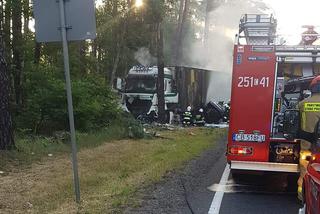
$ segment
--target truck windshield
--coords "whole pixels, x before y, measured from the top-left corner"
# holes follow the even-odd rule
[[[156,89],[156,79],[153,77],[128,77],[126,81],[126,92],[129,93],[155,93]]]

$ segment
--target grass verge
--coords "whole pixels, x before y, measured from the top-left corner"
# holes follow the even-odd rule
[[[82,149],[79,153],[79,162],[81,189],[82,199],[81,204],[78,208],[73,201],[72,178],[69,156],[65,155],[51,157],[40,163],[33,164],[30,169],[21,170],[17,172],[12,172],[0,179],[0,198],[5,199],[0,201],[0,212],[28,213],[121,213],[122,208],[129,204],[138,203],[134,196],[136,191],[140,188],[158,181],[169,171],[180,167],[187,161],[195,157],[208,148],[214,146],[218,139],[225,135],[226,131],[221,129],[204,129],[184,129],[176,131],[166,131],[161,133],[166,139],[155,138],[153,139],[131,140],[124,140],[107,143],[94,148],[86,149]]]
[[[16,146],[16,150],[8,151],[0,151],[0,171],[9,171],[13,170],[17,168],[24,168],[35,162],[39,162],[45,157],[49,155],[59,155],[71,152],[71,146],[68,139],[69,137],[67,132],[60,132],[55,136],[47,137],[43,136],[31,135],[17,135],[15,140]],[[126,124],[123,124],[124,122],[113,123],[113,125],[99,130],[86,133],[77,132],[76,136],[77,140],[77,144],[78,150],[89,148],[93,148],[98,146],[106,142],[114,140],[118,140],[128,138],[128,131],[129,127],[133,127],[140,130],[139,123],[128,119]]]

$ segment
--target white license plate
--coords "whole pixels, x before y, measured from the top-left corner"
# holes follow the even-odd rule
[[[234,141],[243,142],[264,142],[265,140],[265,135],[261,135],[247,134],[235,134],[233,135],[233,139]]]

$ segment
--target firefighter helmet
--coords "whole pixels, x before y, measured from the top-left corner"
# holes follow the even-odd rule
[[[187,109],[187,111],[191,111],[191,106],[188,106]]]
[[[203,109],[201,108],[200,107],[199,112],[203,113]]]
[[[310,89],[312,93],[320,93],[320,75],[316,77],[312,80],[312,81],[310,85]]]

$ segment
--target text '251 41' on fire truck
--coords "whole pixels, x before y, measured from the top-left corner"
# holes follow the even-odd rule
[[[240,22],[240,28],[234,48],[234,55],[231,100],[230,124],[227,151],[227,160],[233,172],[262,171],[298,173],[299,169],[300,141],[295,139],[299,129],[299,118],[298,103],[308,96],[308,88],[311,81],[314,77],[320,74],[320,46],[312,45],[315,39],[303,37],[304,42],[296,46],[277,45],[276,36],[277,20],[271,15],[262,15],[248,14],[243,16]]]

